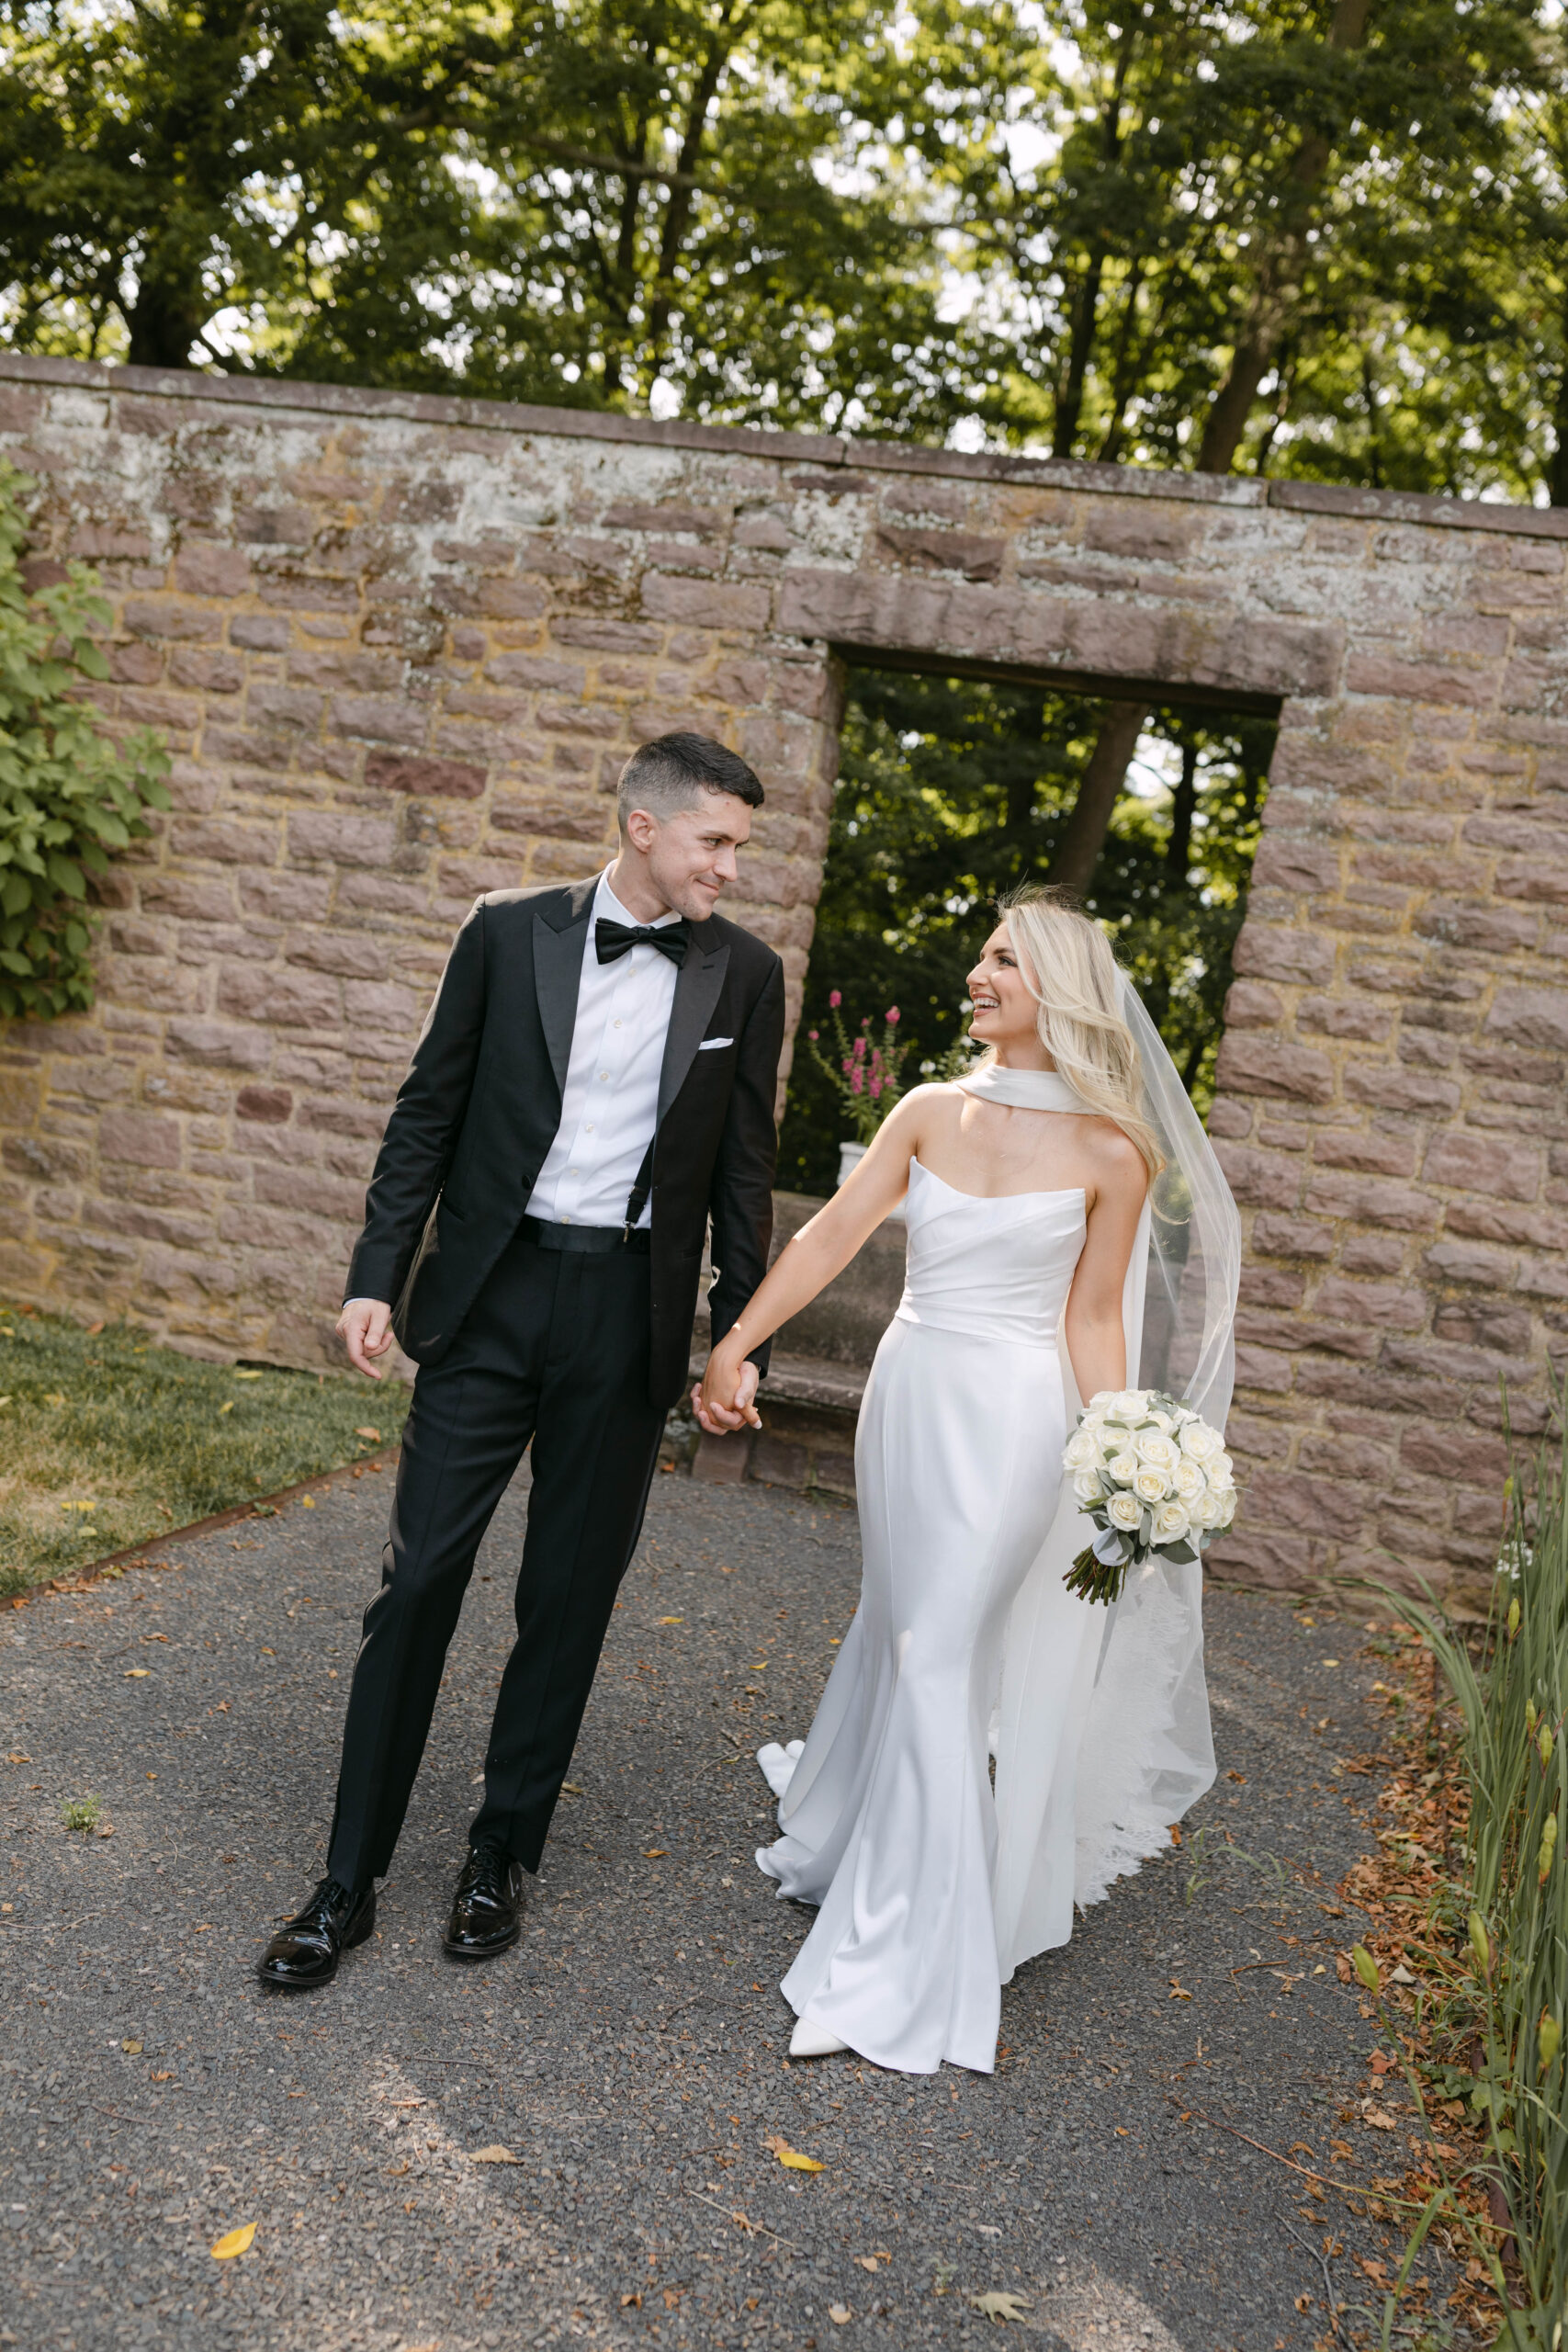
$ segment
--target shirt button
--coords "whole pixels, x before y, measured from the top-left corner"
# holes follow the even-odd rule
[[[571,1176],[575,1176],[581,1171],[575,1167],[569,1167],[567,1173]]]
[[[623,1024],[621,1019],[616,1019],[612,1025],[617,1030],[621,1028]]]
[[[590,1135],[595,1131],[592,1123],[588,1123],[585,1127],[584,1132]]]
[[[601,1082],[607,1082],[609,1078],[609,1071],[600,1071],[599,1078]]]

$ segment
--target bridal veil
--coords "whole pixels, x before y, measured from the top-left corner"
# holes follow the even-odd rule
[[[1002,1982],[1032,1955],[1069,1938],[1073,1906],[1101,1900],[1113,1881],[1169,1845],[1170,1826],[1212,1785],[1215,1770],[1203,1668],[1201,1562],[1177,1566],[1156,1560],[1130,1575],[1120,1600],[1108,1611],[1066,1593],[1062,1580],[1089,1530],[1066,1481],[1056,1514],[1009,1618],[995,1738],[998,1837],[995,1909]],[[1231,1400],[1240,1242],[1238,1213],[1211,1146],[1169,1056],[1126,974],[1120,976],[1121,1008],[1140,1050],[1145,1110],[1167,1163],[1149,1192],[1123,1290],[1128,1386],[1164,1388],[1223,1430]],[[1079,1405],[1065,1350],[1061,1358],[1070,1428]]]

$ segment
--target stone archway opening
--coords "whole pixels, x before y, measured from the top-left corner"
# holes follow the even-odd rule
[[[846,1102],[840,1061],[845,1040],[900,1054],[900,1089],[962,1062],[965,974],[990,923],[994,898],[1022,881],[1050,880],[1108,715],[1124,712],[1138,721],[1138,742],[1081,894],[1133,976],[1201,1114],[1211,1107],[1235,943],[1243,922],[1279,720],[1280,698],[1258,694],[1224,699],[1177,680],[1129,697],[1123,681],[985,662],[935,662],[839,642],[832,645],[840,707],[838,778],[782,1130],[778,1207],[782,1242],[836,1185],[841,1147],[860,1141],[864,1092]],[[750,1451],[749,1475],[852,1491],[852,1419],[873,1351],[902,1288],[902,1237],[895,1222],[823,1298],[780,1335],[766,1435]],[[733,1462],[734,1449],[709,1447],[706,1467]]]

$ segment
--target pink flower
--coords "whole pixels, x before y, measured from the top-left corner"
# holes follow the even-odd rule
[[[814,1029],[808,1033],[808,1040],[813,1043],[819,1042],[819,1032]]]
[[[886,1016],[886,1020],[888,1025],[896,1025],[900,1018],[899,1009],[895,1006],[888,1009]]]
[[[841,991],[835,989],[830,992],[829,1002],[830,1009],[837,1011],[842,1003]]]
[[[880,1076],[873,1075],[869,1087],[870,1095],[873,1101],[878,1099],[883,1089],[883,1081]]]
[[[852,1093],[858,1096],[863,1090],[863,1074],[857,1069],[852,1074],[850,1083]]]
[[[866,1050],[866,1040],[863,1035],[854,1040],[853,1050],[854,1057],[857,1063],[863,1060]]]

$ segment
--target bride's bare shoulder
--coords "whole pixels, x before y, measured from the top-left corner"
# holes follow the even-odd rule
[[[1085,1145],[1096,1170],[1096,1189],[1102,1193],[1130,1193],[1141,1200],[1148,1185],[1148,1166],[1134,1140],[1112,1119],[1095,1114],[1083,1121]]]

